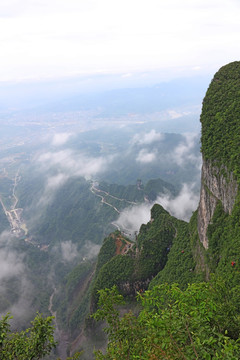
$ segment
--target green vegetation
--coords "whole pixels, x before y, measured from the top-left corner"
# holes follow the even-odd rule
[[[129,201],[136,202],[143,201],[144,197],[143,188],[138,188],[138,186],[136,185],[127,185],[127,186],[115,184],[109,184],[105,182],[100,182],[98,188],[120,199],[124,199]]]
[[[204,99],[201,117],[202,129],[202,136],[201,140],[202,144],[202,151],[204,158],[219,166],[225,165],[229,171],[233,171],[236,175],[240,175],[239,157],[240,135],[240,102],[239,104],[240,85],[239,81],[240,77],[240,62],[233,62],[221,68],[215,75],[208,89]]]
[[[57,344],[54,339],[54,328],[51,324],[53,317],[47,317],[45,320],[41,315],[37,315],[32,322],[32,327],[24,331],[20,332],[11,332],[9,322],[10,317],[8,314],[0,320],[0,358],[3,360],[15,360],[13,359],[21,360],[32,359],[30,360],[40,359],[51,352],[53,348],[55,348]]]
[[[230,216],[223,211],[222,204],[219,202],[215,210],[212,222],[208,228],[208,233],[209,247],[206,253],[207,257],[207,262],[210,269],[223,277],[223,278],[228,280],[229,284],[234,288],[240,281],[240,234],[239,213],[240,211],[239,194],[232,213]]]
[[[89,261],[86,261],[79,264],[75,267],[63,277],[59,283],[59,288],[56,294],[53,299],[54,304],[54,308],[57,309],[58,321],[62,328],[66,330],[67,328],[71,335],[76,331],[83,322],[86,315],[89,311],[89,303],[90,291],[89,287],[90,281],[94,271],[94,266],[95,264]]]
[[[207,250],[203,248],[198,236],[198,212],[194,213],[189,224],[171,217],[162,207],[155,205],[152,210],[150,223],[142,226],[136,240],[136,245],[123,258],[122,262],[129,258],[133,260],[134,271],[129,275],[128,283],[142,282],[142,289],[150,288],[144,295],[140,292],[139,297],[143,308],[138,317],[129,312],[120,319],[118,309],[113,306],[114,300],[119,306],[123,298],[115,292],[117,288],[122,295],[126,295],[121,284],[113,271],[114,257],[104,265],[105,277],[97,277],[98,285],[94,290],[100,290],[100,307],[94,315],[95,319],[106,319],[109,325],[107,332],[110,338],[106,354],[97,353],[97,359],[231,359],[240,359],[240,348],[239,344],[240,332],[239,322],[240,304],[239,286],[240,278],[240,192],[239,189],[231,214],[225,213],[221,201],[218,202],[207,230],[209,245]],[[240,62],[235,62],[224,67],[215,75],[204,100],[201,118],[202,126],[202,147],[203,157],[215,166],[215,176],[223,175],[229,183],[231,172],[240,185],[239,147],[240,143],[240,107],[238,99],[240,92]],[[102,290],[114,284],[118,286],[111,290]],[[143,282],[151,279],[150,285]],[[111,280],[107,279],[107,272]],[[179,285],[173,285],[176,281]],[[210,273],[215,273],[215,277]]]
[[[100,199],[89,191],[89,183],[80,178],[76,179],[72,179],[62,186],[60,192],[56,194],[54,201],[49,203],[44,213],[37,226],[34,227],[34,232],[39,240],[46,241],[46,237],[51,244],[51,245],[55,242],[60,242],[66,239],[70,239],[74,242],[78,244],[79,247],[85,243],[89,239],[94,243],[100,243],[102,239],[111,228],[106,227],[110,222],[116,218],[114,210],[108,206],[100,206]]]
[[[122,235],[120,231],[117,230],[106,238],[105,238],[102,246],[98,255],[98,257],[96,269],[97,274],[102,267],[102,266],[109,261],[112,257],[116,255],[117,247],[116,241],[120,241],[121,243],[121,248],[125,243],[126,245],[126,238]]]
[[[144,187],[144,192],[150,201],[154,201],[160,193],[168,193],[172,195],[173,196],[177,195],[177,192],[174,186],[169,183],[166,182],[161,179],[150,179]]]
[[[94,282],[93,287],[91,299],[92,307],[95,309],[98,301],[98,290],[102,289],[106,287],[111,287],[116,284],[117,284],[120,289],[121,284],[122,285],[130,280],[134,271],[134,259],[129,256],[115,255],[110,261],[103,265],[96,278]]]
[[[154,277],[149,286],[151,288],[156,285],[168,282],[168,283],[172,283],[177,282],[182,289],[186,288],[188,284],[199,280],[203,280],[202,274],[195,271],[196,263],[193,256],[192,248],[189,241],[190,236],[189,231],[188,224],[182,221],[178,220],[177,236],[174,241],[168,256],[167,262],[164,268]]]
[[[155,204],[151,211],[151,220],[147,225],[142,225],[134,246],[127,251],[125,255],[116,255],[116,238],[120,236],[119,232],[110,235],[104,242],[98,257],[97,269],[92,292],[92,302],[96,307],[97,295],[97,291],[111,286],[116,285],[123,295],[133,297],[136,295],[136,291],[145,290],[150,282],[150,287],[167,281],[172,282],[178,281],[182,288],[185,288],[189,282],[202,279],[201,274],[196,274],[195,269],[196,264],[192,254],[192,250],[189,239],[190,239],[188,224],[171,216],[162,206]]]
[[[92,316],[97,320],[106,320],[109,326],[106,331],[109,341],[105,356],[101,351],[96,353],[96,359],[177,359],[227,359],[236,360],[240,358],[240,199],[239,191],[231,214],[225,213],[222,202],[218,202],[207,230],[209,245],[205,250],[199,240],[197,212],[193,214],[189,224],[173,217],[159,205],[152,206],[150,223],[143,225],[133,244],[118,231],[109,235],[104,241],[96,264],[90,261],[82,262],[74,268],[59,258],[56,245],[67,239],[71,239],[79,250],[88,241],[99,244],[112,226],[108,226],[117,216],[116,211],[102,202],[100,197],[90,191],[90,183],[81,178],[70,178],[47,204],[41,216],[31,229],[39,243],[50,244],[48,253],[40,252],[34,247],[19,240],[18,247],[24,252],[28,278],[35,283],[36,290],[31,305],[47,310],[52,289],[49,283],[43,291],[46,276],[52,259],[53,276],[59,287],[54,297],[53,303],[61,327],[70,330],[72,337],[77,336],[77,329],[90,309],[97,312]],[[240,185],[239,147],[240,143],[240,106],[238,101],[240,93],[240,61],[224,66],[216,73],[204,99],[201,118],[202,126],[202,151],[204,159],[214,166],[215,176],[223,175],[229,183],[232,172]],[[134,185],[125,186],[100,182],[98,186],[104,199],[120,210],[130,202],[140,202],[147,196],[152,202],[160,192],[176,194],[174,187],[160,179],[147,181],[145,187],[140,180]],[[39,178],[33,186],[29,175],[29,188],[24,181],[19,184],[19,205],[32,211],[32,204],[40,204],[30,192],[35,192],[40,200],[44,186],[43,178]],[[21,285],[17,278],[10,281],[12,285],[0,299],[4,310],[18,293]],[[130,312],[123,314],[123,298],[136,300],[136,294],[140,304],[138,316]],[[113,177],[129,178],[129,166],[118,170],[111,169]],[[95,146],[95,152],[115,147],[109,143],[105,146]],[[145,179],[149,169],[147,165],[141,172],[134,171]],[[31,331],[27,330],[22,344],[27,344]],[[167,163],[164,168],[177,178],[178,172],[173,172]],[[3,329],[9,329],[6,316],[1,324]],[[5,349],[14,337],[6,335]],[[8,189],[8,181],[2,184],[2,190]],[[56,344],[53,339],[46,351]],[[135,150],[139,152],[138,144],[134,144]],[[126,158],[121,164],[126,164]],[[41,328],[39,321],[37,327]]]
[[[0,356],[1,360],[36,360],[41,359],[47,355],[51,354],[53,349],[56,347],[57,343],[54,338],[54,328],[51,323],[52,323],[53,317],[44,318],[39,313],[32,322],[31,321],[32,326],[24,331],[18,332],[11,332],[9,321],[11,318],[9,314],[5,315],[0,321]],[[77,353],[73,357],[69,357],[65,360],[78,360],[82,354]]]
[[[105,182],[100,182],[98,188],[103,191],[119,199],[124,199],[131,202],[143,202],[146,196],[151,202],[155,200],[159,194],[163,194],[168,193],[174,196],[177,194],[175,187],[169,183],[158,178],[159,179],[151,179],[144,185],[140,179],[137,181],[136,185],[129,185],[125,186],[116,184],[109,184]]]
[[[129,311],[120,318],[119,305],[123,305],[123,297],[117,293],[116,288],[101,290],[99,294],[99,308],[93,316],[96,320],[106,320],[108,325],[106,329],[109,341],[105,356],[101,351],[96,352],[96,359],[101,360],[106,359],[139,359],[143,360],[152,359],[190,360],[199,359],[220,359],[237,360],[240,356],[240,345],[238,340],[240,329],[239,316],[236,311],[240,303],[233,298],[233,294],[240,288],[230,290],[227,283],[220,279],[214,279],[208,283],[204,282],[190,285],[183,291],[175,284],[170,285],[164,284],[155,287],[151,290],[137,296],[143,308],[138,316]]]
[[[136,262],[136,266],[137,270],[135,276],[136,280],[143,280],[150,279],[163,269],[167,261],[167,256],[173,243],[176,234],[177,220],[170,215],[162,206],[155,204],[151,211],[151,221],[146,225],[142,225],[137,239],[138,254]]]

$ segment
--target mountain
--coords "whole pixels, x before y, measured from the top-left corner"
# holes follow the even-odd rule
[[[240,192],[239,188],[240,176],[239,154],[240,134],[240,104],[239,100],[240,86],[240,62],[233,62],[221,68],[215,75],[206,93],[203,103],[201,118],[202,128],[201,147],[203,162],[202,168],[200,202],[198,208],[192,216],[189,223],[176,219],[159,205],[154,205],[151,212],[151,219],[149,223],[142,226],[134,242],[122,237],[121,232],[114,233],[105,239],[98,257],[97,269],[91,287],[91,310],[95,311],[97,307],[98,290],[116,285],[121,294],[128,299],[134,299],[137,292],[143,292],[165,282],[170,283],[179,283],[181,289],[186,289],[189,283],[198,283],[202,281],[209,281],[213,273],[227,282],[234,306],[237,315],[240,304],[239,294],[240,272]],[[226,323],[221,331],[226,331],[232,339],[238,337],[240,329],[231,330],[231,324]],[[120,245],[122,251],[118,251]]]
[[[129,238],[118,230],[106,235],[107,231],[112,231],[118,212],[130,203],[154,200],[159,193],[176,195],[178,189],[160,179],[143,178],[145,185],[140,181],[131,182],[108,183],[104,177],[91,182],[73,173],[72,178],[66,175],[55,161],[53,167],[48,169],[47,178],[34,171],[37,179],[33,179],[31,167],[20,175],[11,169],[2,171],[3,181],[0,190],[2,199],[9,207],[18,200],[22,213],[26,218],[32,216],[34,227],[29,220],[27,225],[34,237],[30,242],[21,237],[11,242],[11,260],[6,252],[1,251],[2,259],[7,256],[19,271],[27,270],[24,281],[18,281],[15,271],[5,284],[6,291],[1,298],[1,310],[5,311],[12,303],[18,307],[21,302],[21,290],[25,290],[29,300],[27,306],[57,314],[58,333],[61,345],[71,353],[84,348],[83,359],[93,359],[92,349],[106,347],[106,340],[101,331],[102,327],[86,314],[96,312],[101,290],[115,286],[127,301],[121,312],[128,312],[131,308],[137,315],[140,309],[136,302],[136,297],[150,296],[165,283],[169,283],[168,296],[174,288],[170,285],[177,282],[180,286],[174,290],[184,297],[200,289],[204,305],[209,303],[204,296],[208,281],[212,281],[213,274],[222,281],[218,285],[226,290],[221,302],[232,305],[223,307],[214,320],[214,302],[211,314],[207,312],[218,332],[213,334],[212,344],[221,341],[235,341],[240,335],[238,310],[240,306],[239,291],[240,269],[240,204],[239,183],[240,105],[238,100],[240,91],[240,61],[223,66],[215,75],[204,98],[201,117],[202,129],[202,169],[200,202],[189,223],[176,218],[157,203],[152,207],[150,222],[141,226],[139,233]],[[149,134],[160,139],[159,133],[149,132],[147,137],[139,133],[132,138],[131,147],[136,149],[137,154],[157,154],[158,143],[148,144]],[[82,243],[91,238],[98,247],[106,234],[97,261],[78,252]],[[111,141],[97,144],[88,141],[90,151],[112,152],[114,147]],[[126,151],[121,176],[128,179],[133,162],[129,162],[129,152]],[[63,179],[64,183],[53,192],[52,185]],[[2,211],[2,229],[9,225]],[[141,153],[140,145],[149,146],[148,153]],[[46,205],[38,218],[34,218],[42,204]],[[120,179],[113,166],[108,170],[113,172],[115,179]],[[142,165],[144,174],[149,175],[147,165]],[[197,158],[187,152],[188,158],[195,162]],[[207,336],[210,342],[212,328],[208,328]],[[193,355],[181,358],[193,359],[197,356],[193,350]],[[179,137],[179,143],[181,150],[186,147]],[[121,139],[121,158],[125,146]],[[238,359],[232,356],[231,348],[227,359]],[[54,151],[54,159],[62,153]],[[68,156],[63,159],[68,163],[72,158]],[[196,147],[192,145],[187,148],[190,152]],[[74,146],[84,146],[76,141]],[[172,142],[179,136],[171,136]],[[205,322],[200,329],[204,333]],[[161,340],[155,337],[155,345]],[[127,172],[125,165],[128,161],[129,165]],[[50,192],[45,191],[50,184]],[[47,159],[52,158],[49,151]],[[144,329],[147,335],[147,323]],[[181,333],[178,327],[176,332]],[[152,308],[151,302],[148,310]],[[187,284],[197,285],[192,287]]]

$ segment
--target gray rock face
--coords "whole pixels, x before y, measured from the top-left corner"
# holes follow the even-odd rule
[[[216,207],[217,202],[219,199],[222,203],[225,212],[231,214],[234,204],[238,189],[237,181],[234,178],[233,174],[228,172],[227,168],[224,165],[220,168],[210,165],[212,164],[208,161],[203,160],[201,185],[200,200],[198,211],[198,231],[200,240],[205,248],[208,249],[207,228],[210,223]]]
[[[146,290],[151,280],[152,279],[147,279],[144,281],[139,281],[131,282],[127,281],[121,284],[120,283],[120,288],[123,294],[132,297],[136,298],[135,297],[139,291]]]

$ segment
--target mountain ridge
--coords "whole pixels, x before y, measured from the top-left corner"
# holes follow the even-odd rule
[[[153,231],[156,239],[156,247],[150,258],[158,254],[157,263],[164,261],[164,265],[154,272],[150,270],[147,277],[143,267],[136,266],[137,262],[131,262],[132,272],[127,273],[128,281],[127,289],[132,288],[130,284],[133,275],[138,273],[138,281],[148,280],[143,289],[151,288],[164,282],[172,283],[177,282],[183,290],[190,283],[202,281],[208,281],[212,272],[227,281],[234,294],[240,282],[240,225],[240,193],[238,184],[240,180],[240,168],[237,160],[239,153],[238,146],[240,142],[240,118],[239,105],[237,102],[240,91],[240,62],[234,62],[222,67],[215,75],[207,91],[204,99],[201,117],[202,129],[202,155],[203,159],[200,200],[198,208],[194,213],[188,224],[172,217],[159,205],[154,205],[150,222],[146,225],[142,225],[136,240],[138,247],[137,256],[144,253],[144,245],[151,249],[151,239]],[[117,257],[121,257],[122,270],[128,254],[114,256],[104,264],[105,280],[100,282],[101,271],[95,276],[92,295],[96,302],[96,291],[116,284],[119,291],[124,295],[130,295],[125,292],[124,284],[125,280],[118,277],[114,280],[114,274],[111,267]],[[175,226],[170,243],[163,244],[164,237],[159,236],[166,223]],[[165,250],[165,255],[159,253],[162,245]],[[111,285],[108,281],[107,272],[111,278]],[[137,239],[141,239],[140,244]],[[163,213],[165,217],[163,221]]]

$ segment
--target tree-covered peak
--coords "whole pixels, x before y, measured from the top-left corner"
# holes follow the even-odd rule
[[[202,128],[202,152],[205,160],[209,160],[213,163],[219,166],[224,165],[231,171],[234,171],[240,180],[239,150],[240,140],[240,61],[236,61],[222,67],[215,75],[210,84],[203,102],[201,118]]]
[[[168,211],[167,211],[160,205],[158,204],[156,204],[152,207],[151,212],[151,219],[153,220],[159,216],[164,214],[165,215],[170,215]]]

